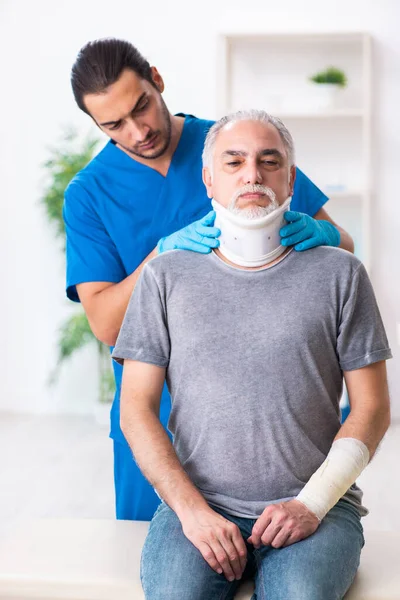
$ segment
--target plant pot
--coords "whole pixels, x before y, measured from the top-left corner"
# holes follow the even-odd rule
[[[322,112],[332,110],[336,108],[336,101],[341,87],[336,84],[324,83],[312,83],[312,88],[310,100],[313,110],[317,112]]]

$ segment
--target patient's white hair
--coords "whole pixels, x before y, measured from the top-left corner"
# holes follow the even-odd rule
[[[217,137],[220,131],[229,123],[234,123],[240,121],[257,121],[268,124],[269,123],[276,128],[283,142],[287,155],[289,168],[295,164],[295,154],[293,138],[283,122],[278,118],[273,116],[262,110],[250,109],[252,110],[241,110],[223,117],[216,122],[210,129],[206,137],[202,156],[203,166],[208,168],[212,174],[212,165],[214,148]]]

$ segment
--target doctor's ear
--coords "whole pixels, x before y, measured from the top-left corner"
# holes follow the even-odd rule
[[[205,185],[207,193],[208,198],[213,198],[213,191],[212,178],[209,167],[204,167],[202,171],[202,175],[203,181]]]
[[[162,93],[163,92],[165,88],[163,79],[156,68],[156,67],[152,66],[151,69],[151,76],[154,84],[160,93]]]

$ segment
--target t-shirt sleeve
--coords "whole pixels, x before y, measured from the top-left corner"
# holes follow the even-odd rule
[[[353,275],[347,297],[343,305],[337,340],[337,351],[342,371],[349,371],[358,369],[382,360],[388,359],[392,357],[382,320],[371,283],[364,266],[361,264]]]
[[[129,359],[156,365],[162,367],[168,367],[170,352],[170,339],[167,324],[165,300],[151,268],[151,264],[146,264],[137,282],[129,303],[112,356],[118,363],[123,364],[124,359]]]
[[[296,176],[293,195],[291,203],[291,210],[305,213],[313,217],[324,205],[329,199],[297,166],[296,168]]]
[[[79,298],[75,286],[80,283],[102,281],[117,283],[127,276],[115,245],[105,228],[99,216],[91,204],[89,196],[83,187],[77,182],[73,181],[68,187],[65,193],[63,212],[66,234],[66,289],[67,295],[71,300],[79,302]]]

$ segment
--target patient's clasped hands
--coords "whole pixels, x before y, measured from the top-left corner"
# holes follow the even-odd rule
[[[241,579],[247,562],[247,548],[239,527],[210,508],[206,509],[202,508],[187,513],[181,521],[184,534],[200,552],[205,560],[214,571],[224,575],[230,581]],[[268,505],[254,525],[251,536],[246,541],[257,549],[266,544],[276,548],[285,547],[310,536],[316,531],[320,523],[318,519],[307,507],[297,500],[293,499],[289,501]]]

